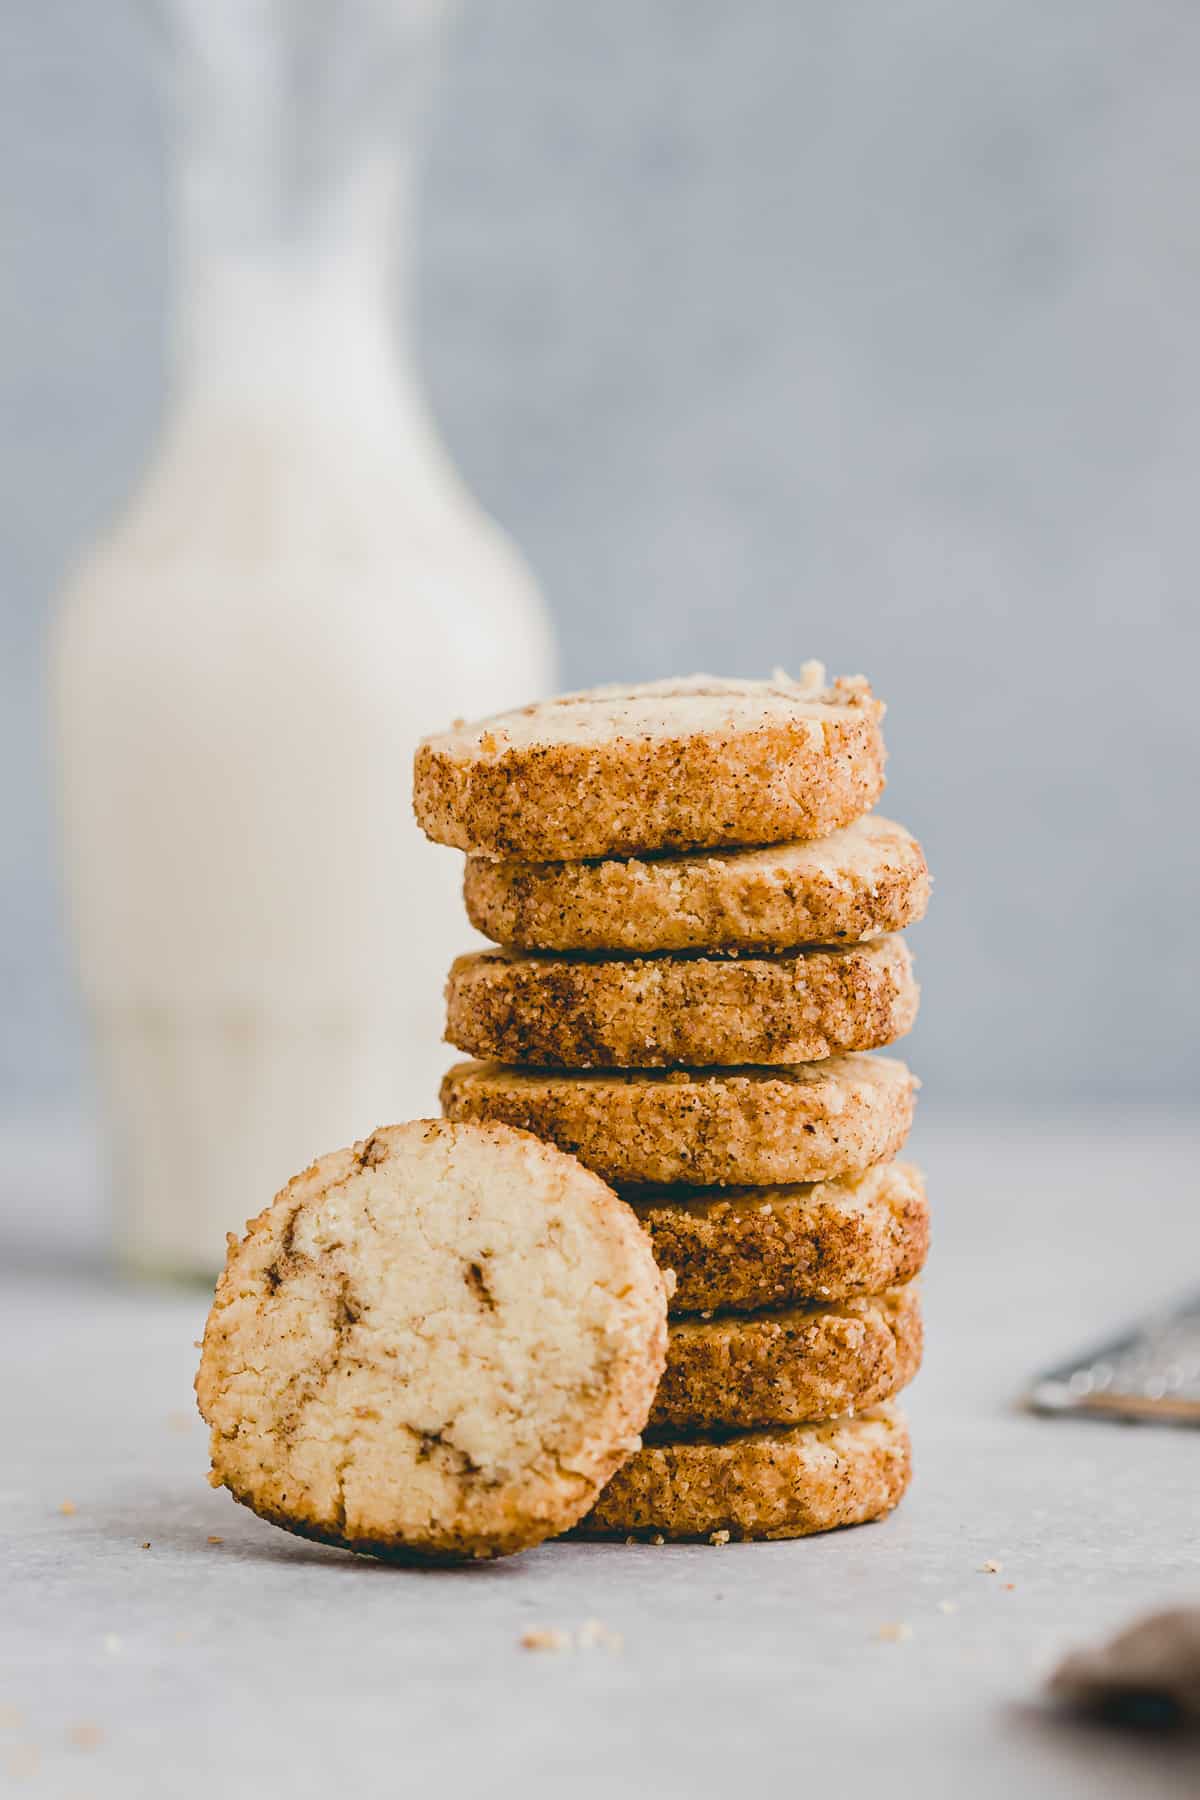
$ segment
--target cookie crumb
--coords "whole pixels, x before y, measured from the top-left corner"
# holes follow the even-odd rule
[[[74,1502],[69,1499],[64,1499],[59,1505],[58,1510],[61,1515],[68,1516],[76,1515],[77,1508]]]
[[[1002,1570],[1002,1564],[996,1560],[989,1559],[980,1565],[979,1572],[990,1574],[999,1574]]]
[[[141,1548],[143,1551],[152,1549],[151,1541],[148,1540],[141,1543]]]
[[[224,1541],[223,1537],[209,1534],[206,1541],[210,1545],[221,1545]]]
[[[577,1638],[577,1645],[582,1649],[603,1648],[615,1653],[623,1649],[623,1638],[621,1634],[612,1630],[598,1619],[591,1619],[586,1621],[580,1629]]]
[[[632,1546],[637,1544],[638,1540],[635,1535],[629,1535],[624,1539],[626,1546]]]
[[[650,1542],[653,1546],[658,1547],[665,1545],[666,1539],[661,1533],[655,1534],[651,1537]]]
[[[1004,1584],[1005,1591],[1015,1591],[1016,1584],[1010,1581]]]
[[[714,1547],[722,1547],[726,1545],[730,1542],[731,1532],[727,1529],[716,1530],[711,1533],[708,1542]]]
[[[527,1650],[544,1651],[559,1653],[570,1649],[571,1643],[569,1634],[557,1628],[529,1628],[522,1635],[519,1641],[521,1646]]]
[[[879,1640],[889,1642],[905,1642],[910,1640],[913,1635],[912,1627],[904,1622],[890,1622],[881,1625],[876,1635]]]
[[[944,1599],[938,1602],[938,1610],[944,1614],[952,1614],[958,1612],[958,1601],[951,1599]]]
[[[99,1726],[91,1722],[83,1722],[69,1727],[67,1734],[69,1741],[79,1749],[94,1749],[103,1743],[105,1734]]]

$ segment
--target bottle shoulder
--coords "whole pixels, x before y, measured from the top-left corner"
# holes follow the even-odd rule
[[[303,610],[336,593],[339,612],[445,605],[483,617],[543,612],[539,587],[524,557],[507,532],[481,508],[449,468],[420,469],[378,453],[315,457],[311,452],[237,442],[201,455],[169,453],[155,460],[124,508],[78,560],[63,589],[67,610],[105,609],[118,617],[198,605],[206,615]]]

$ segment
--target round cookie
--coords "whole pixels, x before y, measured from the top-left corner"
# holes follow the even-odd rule
[[[906,1422],[899,1408],[886,1404],[853,1419],[728,1435],[649,1442],[629,1460],[608,1485],[582,1527],[587,1534],[604,1536],[643,1533],[676,1539],[705,1539],[720,1533],[739,1540],[793,1538],[878,1519],[896,1507],[911,1480],[911,1450]]]
[[[923,1338],[920,1300],[914,1285],[875,1296],[857,1296],[837,1303],[750,1315],[677,1319],[670,1328],[666,1366],[650,1416],[649,1426],[690,1431],[787,1425],[830,1419],[863,1410],[894,1396],[914,1379],[920,1365]]]
[[[447,1040],[465,1052],[506,1063],[588,1068],[788,1064],[821,1060],[839,1051],[872,1049],[892,1042],[912,1029],[919,1002],[910,949],[898,934],[861,944],[752,957],[682,956],[631,958],[530,954],[500,948],[457,957],[447,983]]]
[[[929,1209],[921,1173],[911,1164],[885,1161],[854,1177],[797,1186],[697,1190],[684,1187],[623,1189],[651,1240],[658,1265],[675,1273],[676,1283],[670,1310],[681,1314],[717,1309],[753,1310],[803,1299],[841,1300],[853,1295],[878,1293],[911,1280],[923,1268],[929,1245]]]
[[[457,1063],[443,1078],[440,1097],[445,1115],[454,1119],[497,1120],[529,1130],[576,1154],[583,1163],[613,1183],[748,1185],[817,1181],[858,1172],[896,1154],[911,1127],[916,1081],[904,1063],[880,1056],[848,1054],[814,1064],[734,1070],[538,1071],[481,1062]]]
[[[883,789],[885,752],[880,726],[883,709],[862,677],[841,678],[827,688],[822,664],[806,664],[800,680],[738,681],[702,676],[571,694],[426,738],[415,753],[413,803],[418,822],[430,838],[463,850],[544,861],[703,845],[758,844],[825,836],[869,810]]]
[[[288,1185],[230,1246],[205,1333],[196,1387],[200,1410],[211,1428],[212,1481],[276,1525],[354,1550],[475,1559],[521,1550],[571,1526],[638,1442],[664,1361],[665,1286],[634,1215],[600,1180],[552,1147],[506,1127],[419,1121],[380,1130],[363,1142],[321,1158]]]
[[[922,847],[903,827],[872,813],[823,838],[761,847],[582,862],[531,862],[468,856],[463,894],[472,925],[496,943],[534,950],[608,950],[630,953],[675,952],[696,949],[781,950],[808,943],[854,942],[908,926],[925,915],[931,883]]]

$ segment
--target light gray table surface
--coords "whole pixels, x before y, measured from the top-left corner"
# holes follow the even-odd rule
[[[703,1795],[756,1790],[864,1794],[1089,1796],[1200,1793],[1200,1744],[1128,1737],[1058,1719],[1040,1704],[1040,1675],[1058,1650],[1116,1626],[1145,1606],[1200,1593],[1200,1433],[1035,1420],[1013,1404],[1027,1374],[1200,1280],[1199,1132],[1165,1121],[1112,1117],[1076,1122],[921,1123],[915,1141],[935,1198],[936,1246],[927,1279],[928,1363],[910,1399],[918,1473],[906,1504],[885,1524],[792,1544],[670,1547],[554,1544],[499,1564],[443,1573],[397,1569],[307,1544],[273,1529],[207,1487],[205,1444],[190,1392],[205,1296],[122,1286],[92,1267],[84,1165],[33,1127],[2,1133],[6,1221],[1,1223],[0,1786],[35,1796],[288,1796],[530,1793]],[[624,1645],[539,1654],[518,1643],[530,1625],[575,1632],[593,1618],[622,1635]]]

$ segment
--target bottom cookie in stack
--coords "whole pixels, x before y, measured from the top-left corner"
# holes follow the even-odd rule
[[[796,1426],[646,1442],[609,1482],[580,1530],[588,1535],[625,1537],[641,1533],[671,1539],[777,1539],[798,1537],[879,1519],[899,1504],[910,1479],[910,1441],[903,1413],[886,1403],[856,1417]]]

